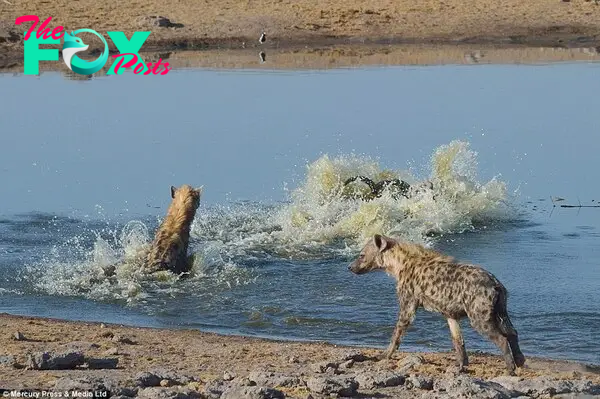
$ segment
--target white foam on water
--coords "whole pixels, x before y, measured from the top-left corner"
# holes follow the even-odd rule
[[[436,149],[431,158],[429,179],[433,184],[433,190],[424,190],[410,197],[394,199],[389,191],[369,202],[355,197],[367,187],[362,184],[343,185],[348,178],[359,175],[378,181],[383,179],[398,178],[417,185],[420,181],[408,172],[384,169],[372,158],[352,154],[333,157],[326,155],[307,165],[306,178],[290,195],[287,203],[274,205],[255,203],[231,204],[199,209],[192,225],[190,249],[195,255],[192,271],[185,284],[173,284],[180,279],[167,272],[148,276],[140,272],[141,261],[151,241],[153,233],[142,221],[131,221],[119,230],[97,232],[92,248],[86,247],[85,240],[79,235],[56,247],[40,261],[26,267],[23,277],[38,290],[52,295],[81,296],[95,300],[124,301],[130,304],[147,302],[151,293],[178,294],[183,289],[205,294],[252,283],[258,274],[249,264],[274,258],[307,259],[352,255],[376,232],[429,245],[432,234],[460,233],[490,222],[511,218],[513,214],[507,196],[505,183],[496,178],[484,183],[477,181],[477,155],[466,142],[454,141]],[[115,277],[104,276],[104,267],[117,264]]]

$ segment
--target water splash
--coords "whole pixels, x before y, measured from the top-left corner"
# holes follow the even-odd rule
[[[334,258],[354,254],[369,236],[382,233],[429,245],[432,235],[458,233],[475,229],[477,225],[509,218],[512,213],[506,197],[506,185],[496,178],[482,184],[477,179],[477,155],[466,142],[454,141],[436,149],[431,158],[429,179],[433,184],[433,189],[420,191],[408,198],[395,198],[388,192],[370,202],[357,199],[356,194],[365,194],[363,185],[356,184],[345,186],[344,181],[352,176],[363,175],[375,180],[398,178],[417,185],[420,181],[408,172],[383,169],[378,162],[366,156],[346,155],[335,157],[323,156],[307,166],[306,178],[290,195],[286,203],[269,205],[250,202],[200,208],[192,225],[190,249],[196,256],[189,279],[181,280],[167,272],[148,276],[140,272],[141,261],[149,246],[153,231],[142,221],[131,221],[123,227],[91,232],[91,241],[81,234],[76,234],[62,245],[56,246],[38,262],[25,268],[25,277],[39,291],[53,295],[82,296],[95,300],[122,301],[131,304],[149,303],[155,295],[213,295],[240,285],[250,284],[260,274],[253,266],[272,258],[301,259]],[[103,269],[112,264],[117,264],[115,276],[107,277]]]
[[[437,149],[431,159],[431,174],[429,179],[433,184],[433,190],[424,190],[408,198],[394,199],[390,193],[385,193],[381,197],[367,202],[352,197],[357,193],[348,190],[357,190],[343,185],[346,179],[360,174],[375,181],[392,178],[400,178],[414,185],[418,180],[407,172],[381,169],[378,163],[367,157],[360,157],[355,155],[332,158],[326,155],[309,165],[305,182],[291,194],[292,203],[281,210],[278,217],[282,230],[281,235],[291,242],[321,242],[324,246],[342,238],[348,246],[360,245],[369,237],[376,233],[387,234],[418,242],[427,243],[429,235],[437,234],[459,233],[475,228],[478,223],[510,217],[511,211],[506,199],[506,185],[496,178],[484,184],[477,182],[477,155],[466,142],[454,141]]]

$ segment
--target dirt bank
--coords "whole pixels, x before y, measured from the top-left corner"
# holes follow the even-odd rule
[[[373,0],[367,4],[359,1],[338,0],[325,3],[315,0],[298,2],[289,0],[226,0],[218,2],[184,0],[179,2],[144,1],[86,0],[72,1],[0,0],[0,66],[14,65],[22,59],[22,42],[18,42],[22,28],[17,29],[13,20],[22,15],[35,14],[42,20],[52,15],[51,27],[61,25],[70,30],[89,28],[104,33],[115,29],[130,34],[137,30],[151,30],[152,33],[144,46],[144,51],[178,51],[184,49],[252,49],[274,52],[292,48],[329,48],[333,46],[370,45],[380,54],[386,54],[385,45],[474,45],[487,50],[499,47],[584,47],[593,51],[600,46],[600,6],[593,0],[531,0],[526,2],[513,0],[474,0],[466,2],[460,0],[424,1],[418,3],[407,1]],[[85,42],[93,49],[97,49],[101,42],[91,34]],[[257,39],[264,30],[267,34],[267,41],[261,45]],[[151,17],[164,16],[168,21]]]
[[[320,343],[307,343],[276,341],[233,336],[224,336],[196,331],[141,328],[15,316],[1,314],[0,321],[0,388],[21,389],[85,388],[104,386],[125,396],[154,397],[176,391],[192,397],[279,397],[275,396],[245,396],[240,390],[274,389],[291,397],[306,398],[309,393],[316,397],[328,389],[350,389],[350,393],[364,397],[409,397],[433,395],[439,397],[466,389],[474,390],[476,395],[507,389],[516,395],[526,393],[533,397],[542,397],[545,392],[583,392],[600,394],[600,374],[597,368],[576,363],[529,358],[526,369],[521,369],[518,377],[504,377],[504,363],[498,355],[471,354],[471,363],[466,374],[459,376],[452,374],[453,353],[396,354],[390,361],[369,360],[381,351],[370,348],[353,348]],[[41,361],[43,351],[52,354]],[[58,364],[69,369],[56,370]]]

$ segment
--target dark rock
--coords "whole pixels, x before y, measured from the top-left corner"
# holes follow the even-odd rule
[[[145,22],[157,27],[172,28],[183,28],[185,24],[177,23],[173,23],[170,19],[163,16],[149,16],[144,18]]]
[[[19,341],[25,341],[28,339],[20,332],[18,331],[14,333],[13,338],[14,340]]]
[[[304,386],[303,382],[300,378],[293,376],[288,376],[284,374],[280,373],[270,372],[251,372],[248,377],[249,380],[259,386],[274,387],[295,387],[300,385]]]
[[[119,360],[118,358],[87,358],[86,356],[85,361],[89,369],[113,369],[117,368]]]
[[[353,378],[333,377],[312,377],[307,380],[307,385],[308,389],[317,394],[328,395],[336,394],[337,396],[348,397],[356,395],[359,385]]]
[[[15,43],[21,41],[23,38],[23,32],[18,32],[14,25],[9,25],[7,21],[0,21],[0,43]]]
[[[59,391],[66,391],[83,390],[87,391],[94,390],[104,390],[109,391],[112,393],[118,391],[117,385],[112,381],[100,378],[86,377],[77,378],[75,377],[64,377],[57,380],[54,386],[54,390]]]
[[[222,397],[223,392],[233,387],[233,383],[229,382],[225,382],[221,380],[214,380],[205,384],[204,392],[206,397],[210,399],[218,399]]]
[[[422,375],[411,375],[406,377],[405,386],[409,389],[416,389],[429,390],[433,389],[433,379],[430,377]]]
[[[335,373],[335,371],[339,369],[339,364],[335,362],[329,362],[325,361],[325,362],[316,363],[311,365],[310,368],[311,371],[318,374],[325,373]]]
[[[55,354],[48,352],[44,352],[42,353],[30,354],[27,363],[27,368],[33,370],[50,370],[73,369],[84,364],[85,362],[84,355],[80,352],[68,352],[59,354]]]
[[[460,375],[454,378],[444,379],[435,381],[434,386],[434,391],[443,391],[451,397],[471,397],[485,399],[504,399],[519,396],[519,393],[508,389],[497,383],[490,381],[484,381],[480,379],[474,378],[464,375]]]
[[[340,368],[344,369],[348,369],[352,368],[355,362],[354,360],[350,359],[340,364]]]
[[[133,397],[137,396],[138,389],[124,388],[119,388],[115,391],[115,395],[117,395],[123,397]]]
[[[358,383],[361,389],[368,389],[388,387],[398,386],[404,384],[406,378],[402,375],[390,372],[365,372],[356,375],[355,379]]]
[[[164,369],[155,369],[150,371],[153,374],[160,378],[160,380],[167,380],[171,381],[175,385],[186,385],[192,382],[196,382],[199,380],[192,376],[185,375],[172,371]]]
[[[347,361],[352,360],[355,362],[363,362],[369,360],[373,360],[373,358],[367,356],[362,353],[363,352],[357,351],[352,351],[344,354],[343,361]]]
[[[161,378],[160,378],[154,374],[147,372],[141,372],[136,375],[135,378],[137,386],[142,387],[156,387],[160,385]]]
[[[535,397],[544,396],[552,396],[560,394],[578,393],[596,395],[600,395],[600,385],[594,385],[590,380],[555,380],[545,377],[539,377],[527,380],[519,377],[514,377],[505,376],[492,379],[492,382],[499,384],[508,390],[519,392],[521,394]]]
[[[238,386],[234,386],[224,391],[220,399],[284,399],[286,394],[276,389],[254,386],[250,387]]]
[[[150,388],[146,388],[138,391],[137,396],[138,398],[157,399],[204,399],[204,395],[198,392],[188,388],[176,387],[178,388],[164,388],[152,387]]]
[[[138,343],[132,340],[127,337],[123,337],[123,336],[116,334],[118,335],[113,335],[111,340],[114,342],[116,342],[131,345],[135,345]]]
[[[15,367],[16,365],[16,361],[14,357],[10,355],[6,355],[8,356],[0,356],[0,367]]]

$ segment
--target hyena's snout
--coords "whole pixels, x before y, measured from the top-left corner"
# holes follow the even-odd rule
[[[368,272],[368,268],[365,268],[362,263],[358,260],[353,262],[348,266],[348,270],[355,274],[363,274],[367,272]]]

